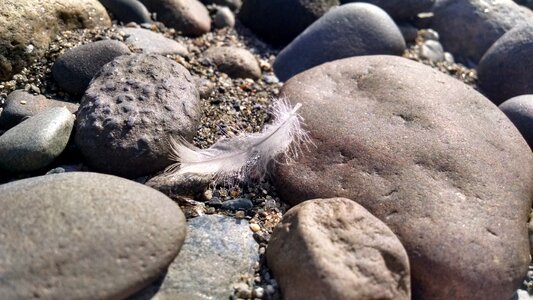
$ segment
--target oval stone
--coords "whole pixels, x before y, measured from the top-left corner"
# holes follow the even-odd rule
[[[123,299],[150,283],[166,268],[178,253],[185,237],[186,227],[184,215],[174,202],[159,192],[140,184],[117,177],[108,175],[74,172],[36,177],[0,185],[0,294],[0,299]]]

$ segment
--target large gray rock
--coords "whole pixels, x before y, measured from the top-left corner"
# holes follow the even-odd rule
[[[18,124],[24,120],[39,113],[54,107],[66,107],[71,113],[75,113],[80,105],[74,103],[48,99],[42,95],[33,95],[22,90],[15,90],[8,95],[1,115],[0,116],[0,128],[8,129]]]
[[[533,18],[533,12],[525,8],[518,5],[511,0],[466,0],[462,1],[450,0],[438,0],[433,8],[434,16],[432,21],[431,28],[435,29],[440,35],[442,44],[446,50],[452,53],[459,61],[470,64],[477,64],[489,47],[499,38],[505,33],[517,25],[528,21]]]
[[[261,77],[261,70],[257,59],[248,50],[234,47],[222,46],[224,47],[212,47],[205,51],[203,55],[205,59],[214,64],[218,70],[227,74],[232,78],[246,78],[257,79]]]
[[[70,111],[63,107],[55,107],[40,113],[28,119],[9,130],[0,136],[0,168],[8,171],[15,172],[34,171],[42,168],[48,165],[56,159],[64,150],[69,140],[74,124],[74,116]]]
[[[411,299],[409,262],[406,251],[399,240],[387,226],[361,206],[351,200],[342,198],[308,200],[290,209],[273,231],[267,250],[267,262],[281,288],[284,299],[351,299],[355,300],[378,299]]]
[[[90,165],[99,170],[128,177],[137,177],[160,171],[172,163],[169,157],[169,140],[171,136],[184,138],[190,140],[196,132],[200,114],[199,97],[193,77],[185,68],[174,61],[163,56],[139,54],[119,57],[103,67],[100,73],[96,76],[82,99],[77,115],[75,142]]]
[[[481,60],[478,67],[479,86],[483,93],[497,105],[510,98],[520,95],[533,93],[533,61],[531,58],[533,55],[533,23],[518,26],[511,30],[504,35],[490,47]]]
[[[209,32],[211,27],[211,20],[207,9],[199,0],[140,0],[151,12],[157,13],[157,20],[164,23],[166,26],[171,27],[185,35],[190,36],[198,36]]]
[[[246,27],[250,28],[259,37],[270,43],[277,45],[285,45],[290,42],[310,25],[324,14],[331,8],[339,4],[339,0],[315,0],[311,1],[307,0],[245,0],[239,12],[238,17]]]
[[[177,41],[167,38],[161,34],[142,28],[125,28],[120,29],[126,34],[125,41],[127,44],[131,45],[135,48],[142,50],[143,53],[148,54],[160,54],[158,55],[177,54],[183,56],[187,56],[188,52],[186,47]]]
[[[400,20],[415,17],[418,13],[431,11],[432,8],[436,0],[367,0],[363,1],[357,0],[341,0],[342,4],[353,2],[364,2],[372,4],[378,6],[387,12],[392,18]]]
[[[0,2],[0,54],[0,80],[8,80],[17,73],[34,59],[40,57],[48,47],[51,40],[61,31],[82,28],[91,28],[97,26],[110,26],[111,22],[104,7],[96,0],[49,0],[45,1],[25,0],[5,0]]]
[[[383,10],[376,6],[364,3],[353,3],[340,6],[332,9],[317,21],[310,26],[279,53],[273,66],[277,76],[282,82],[305,70],[326,62],[353,56],[381,54],[401,55],[406,47],[405,42],[399,29],[391,18]]]
[[[88,87],[91,80],[103,66],[113,60],[115,57],[132,53],[124,43],[112,39],[93,42],[70,49],[57,58],[52,68],[52,73],[56,81],[60,87],[69,93],[76,95],[82,95]]]
[[[253,266],[258,260],[257,244],[253,237],[247,221],[239,220],[229,217],[214,215],[205,215],[200,217],[189,219],[187,223],[187,237],[180,253],[169,267],[163,279],[148,287],[134,296],[131,300],[164,299],[229,299],[233,292],[233,284],[240,281],[240,277],[247,274],[253,276]]]
[[[185,238],[186,229],[184,216],[177,204],[161,193],[137,183],[109,175],[76,172],[42,176],[0,185],[0,233],[2,248],[0,252],[0,268],[2,272],[0,283],[0,299],[123,299],[150,283],[167,267],[177,254]]]
[[[508,299],[520,284],[529,264],[529,249],[526,225],[533,195],[533,154],[512,123],[490,101],[468,86],[423,64],[393,56],[366,56],[346,59],[324,64],[295,76],[284,85],[281,94],[293,103],[302,102],[301,113],[315,145],[289,165],[280,165],[274,176],[282,200],[295,204],[310,198],[344,197],[356,201],[389,226],[405,246],[410,259],[413,299]]]
[[[531,148],[533,150],[533,95],[529,94],[530,95],[523,95],[512,98],[506,101],[499,105],[499,107],[515,125]]]
[[[124,23],[135,22],[139,24],[146,23],[150,23],[151,21],[150,13],[144,5],[140,1],[136,0],[98,0],[103,4],[107,10],[113,14],[115,18]]]

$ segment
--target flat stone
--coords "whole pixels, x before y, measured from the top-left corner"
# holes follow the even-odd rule
[[[199,0],[140,0],[151,12],[156,12],[158,21],[163,22],[166,26],[171,27],[187,36],[199,36],[210,31],[211,25],[211,20],[207,9]]]
[[[83,28],[92,28],[98,26],[106,27],[112,24],[104,7],[96,0],[49,0],[45,1],[25,0],[1,1],[0,6],[0,49],[0,80],[9,80],[35,59],[41,57],[48,48],[50,42],[59,32]]]
[[[506,101],[499,105],[499,107],[507,116],[513,123],[520,132],[526,141],[529,145],[532,150],[533,148],[533,95],[529,94],[530,95],[523,95],[512,98]]]
[[[187,237],[180,253],[172,263],[163,278],[137,294],[132,300],[163,299],[229,299],[233,292],[232,285],[240,281],[240,276],[248,274],[253,276],[253,266],[258,260],[257,244],[253,238],[247,221],[216,215],[204,215],[187,221]]]
[[[104,65],[110,62],[116,57],[132,53],[127,46],[121,42],[113,40],[102,40],[93,42],[70,49],[57,58],[52,68],[52,73],[56,81],[60,87],[69,93],[76,95],[80,95],[84,93],[92,79]]]
[[[174,202],[159,192],[129,180],[103,174],[74,172],[36,177],[0,185],[0,233],[2,248],[0,252],[0,267],[2,274],[0,285],[0,299],[124,299],[151,282],[164,271],[177,254],[185,238],[186,229],[184,215]]]
[[[136,0],[99,0],[109,12],[110,12],[120,21],[124,23],[134,22],[138,24],[151,23],[150,13],[144,5],[140,1]]]
[[[72,113],[76,112],[79,106],[78,104],[74,103],[49,99],[41,95],[33,95],[22,90],[17,90],[10,93],[7,97],[2,114],[0,116],[0,128],[8,129],[18,124],[24,120],[46,110],[55,107],[65,107]]]
[[[528,94],[533,94],[533,74],[531,71],[533,68],[533,60],[529,59],[533,56],[533,24],[526,24],[517,26],[505,34],[492,45],[482,58],[477,68],[479,81],[479,87],[484,94],[497,105],[510,98],[521,95]]]
[[[243,4],[237,16],[243,24],[254,32],[259,37],[269,43],[280,46],[284,46],[290,42],[310,25],[322,16],[331,8],[339,5],[339,0],[315,0],[311,1],[307,0],[246,0]]]
[[[240,48],[222,46],[224,47],[214,47],[207,49],[204,53],[204,57],[215,65],[218,69],[218,70],[227,74],[232,78],[246,78],[257,79],[261,77],[261,70],[257,59],[248,50]]]
[[[90,165],[98,170],[131,178],[148,175],[162,170],[174,162],[169,157],[169,137],[182,137],[190,141],[195,134],[200,117],[200,105],[198,92],[193,78],[187,69],[172,60],[162,56],[145,54],[134,55],[121,56],[104,66],[98,76],[95,77],[82,99],[77,115],[75,140],[76,144]]]
[[[332,9],[310,26],[279,53],[273,66],[277,77],[282,81],[286,81],[291,77],[303,71],[326,62],[347,57],[356,56],[382,54],[401,55],[406,47],[402,34],[392,19],[383,10],[376,6],[364,3],[350,3]]]
[[[213,181],[214,177],[210,175],[192,174],[193,173],[182,174],[178,174],[170,172],[166,172],[148,180],[145,184],[161,192],[170,197],[191,197],[196,198],[205,192]]]
[[[223,209],[234,210],[232,211],[241,210],[249,210],[253,208],[253,204],[251,200],[250,199],[242,198],[235,198],[237,199],[233,199],[222,202],[221,206]]]
[[[0,168],[8,171],[15,172],[34,171],[42,168],[48,165],[58,157],[64,150],[69,140],[74,123],[74,115],[63,107],[56,107],[37,114],[5,132],[0,138]]]
[[[433,10],[434,16],[431,23],[431,28],[435,29],[440,35],[440,40],[445,49],[453,54],[458,61],[471,65],[477,64],[481,58],[493,43],[505,33],[517,25],[528,21],[533,18],[533,12],[526,8],[520,6],[509,0],[493,0],[489,1],[481,0],[466,0],[462,1],[450,0],[440,0],[435,3]]]
[[[424,12],[430,12],[436,0],[367,0],[363,1],[355,0],[341,0],[342,4],[353,2],[364,2],[372,4],[378,6],[384,10],[393,18],[397,20],[402,20],[411,18],[417,16],[417,14]]]
[[[402,244],[389,228],[360,205],[348,199],[339,198],[309,200],[291,208],[284,216],[273,232],[267,248],[267,262],[281,288],[284,299],[411,299],[409,260]]]
[[[298,75],[285,83],[280,95],[294,103],[302,103],[301,113],[314,145],[288,165],[281,165],[273,175],[281,199],[292,204],[315,198],[343,197],[356,201],[389,226],[407,250],[410,259],[413,299],[508,299],[520,285],[529,265],[529,249],[526,226],[533,196],[533,154],[512,123],[487,99],[470,87],[453,78],[420,63],[393,56],[366,56],[345,59],[321,65]]]
[[[177,54],[183,56],[189,55],[186,47],[177,41],[167,38],[161,34],[147,29],[139,28],[128,28],[126,27],[121,29],[126,35],[125,42],[130,45],[138,49],[141,49],[143,53],[148,54],[160,54],[158,55]]]

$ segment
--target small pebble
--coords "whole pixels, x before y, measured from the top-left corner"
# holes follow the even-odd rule
[[[264,294],[264,289],[261,287],[255,287],[253,291],[253,297],[258,298],[263,298]]]
[[[245,216],[245,212],[243,211],[237,211],[235,214],[235,218],[239,219],[243,219]]]
[[[260,230],[260,226],[257,224],[254,223],[250,224],[250,229],[254,232],[258,232]]]

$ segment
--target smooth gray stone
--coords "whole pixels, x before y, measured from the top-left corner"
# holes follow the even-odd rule
[[[93,173],[73,172],[35,177],[0,185],[0,299],[40,299],[44,300],[67,299],[89,300],[98,299],[124,299],[153,281],[170,263],[178,253],[186,235],[185,218],[178,205],[162,194],[141,184],[118,177]]]
[[[9,130],[0,136],[0,168],[8,171],[17,172],[32,171],[40,169],[46,166],[56,159],[64,150],[69,140],[74,123],[74,116],[70,111],[63,107],[52,108],[26,120]]]
[[[254,239],[247,221],[216,215],[204,215],[187,221],[187,237],[180,253],[172,263],[164,275],[164,279],[160,280],[137,294],[130,300],[165,299],[229,299],[233,291],[232,284],[237,283],[242,275],[253,274],[253,266],[258,260],[257,244]]]
[[[257,79],[261,77],[261,69],[257,60],[251,52],[245,49],[231,46],[222,46],[220,47],[212,47],[206,50],[203,55],[207,60],[215,65],[219,71],[226,73],[232,78],[246,78]]]
[[[526,141],[529,145],[532,150],[533,148],[533,95],[529,94],[530,95],[523,95],[512,98],[506,101],[499,105],[499,107],[507,116],[513,123],[520,132]]]
[[[60,101],[47,98],[41,95],[33,95],[22,90],[16,90],[9,94],[6,100],[2,114],[0,117],[0,128],[8,129],[18,124],[27,118],[36,115],[36,114],[53,107],[66,107],[71,113],[75,113],[80,105],[75,103]]]
[[[143,53],[148,54],[160,54],[158,55],[177,54],[183,56],[188,55],[188,51],[185,46],[174,40],[167,38],[161,34],[147,29],[139,28],[125,28],[120,29],[127,34],[125,42],[137,48],[142,50]]]
[[[150,23],[151,21],[150,13],[144,5],[140,2],[136,0],[99,0],[109,12],[110,12],[120,21],[125,23],[134,22],[139,24],[146,23]]]
[[[221,204],[222,209],[237,210],[248,210],[253,208],[253,204],[251,200],[250,199],[242,198],[238,198],[234,199],[225,201]]]
[[[221,6],[216,7],[216,12],[213,18],[213,25],[217,28],[234,27],[235,23],[235,17],[232,11],[227,7]]]
[[[387,12],[390,16],[396,20],[400,20],[415,17],[418,13],[431,11],[431,9],[435,2],[435,0],[363,0],[365,1],[357,0],[341,0],[340,2],[343,4],[353,2],[364,2],[372,4],[378,6]]]
[[[444,60],[445,59],[444,55],[444,51],[442,46],[438,41],[434,40],[426,40],[421,46],[420,50],[420,54],[421,58],[429,60],[435,62],[439,62]]]

